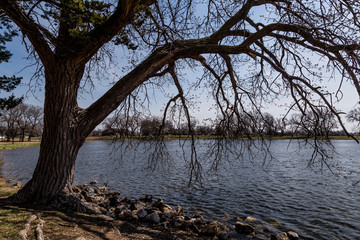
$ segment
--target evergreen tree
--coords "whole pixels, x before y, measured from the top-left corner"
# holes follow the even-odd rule
[[[5,48],[5,43],[11,41],[13,37],[17,35],[16,31],[12,27],[8,18],[4,15],[0,15],[0,63],[8,62],[12,55],[10,51]],[[0,77],[0,91],[10,92],[18,86],[21,82],[22,78],[14,76],[9,77],[4,75]],[[17,98],[13,94],[7,98],[1,97],[0,100],[0,110],[6,109],[4,108],[9,109],[13,108],[23,101],[23,97]]]

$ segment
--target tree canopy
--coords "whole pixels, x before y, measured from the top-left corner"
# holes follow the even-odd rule
[[[76,155],[86,136],[113,111],[120,106],[137,101],[136,94],[147,89],[148,84],[165,89],[172,87],[178,91],[168,93],[169,100],[164,109],[163,126],[171,114],[184,116],[191,134],[190,89],[206,88],[208,96],[212,97],[220,115],[219,126],[230,126],[230,122],[236,122],[237,128],[248,129],[249,121],[255,125],[259,115],[264,119],[268,118],[262,111],[266,104],[282,96],[290,96],[291,102],[285,105],[290,111],[295,110],[305,116],[311,113],[314,125],[311,136],[316,136],[320,122],[319,109],[327,108],[327,114],[331,115],[346,132],[342,118],[342,110],[335,105],[341,97],[343,83],[350,82],[360,97],[359,68],[359,18],[360,2],[353,0],[326,0],[322,1],[304,0],[261,0],[169,1],[143,0],[137,1],[109,0],[105,1],[61,0],[31,0],[23,1],[1,0],[0,5],[1,14],[5,14],[21,31],[29,48],[43,67],[45,83],[44,129],[38,164],[32,179],[16,196],[19,200],[47,202],[61,196],[71,196]],[[87,108],[80,108],[77,103],[79,88],[86,79],[87,69],[107,57],[117,58],[117,52],[112,50],[118,45],[126,47],[134,57],[123,76],[119,77],[108,91]],[[189,69],[202,69],[203,76],[194,80],[188,79],[181,71]],[[338,82],[338,89],[333,93],[324,86],[329,80]],[[236,135],[236,132],[227,131],[227,135]]]

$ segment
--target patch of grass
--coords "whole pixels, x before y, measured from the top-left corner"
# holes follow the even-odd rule
[[[116,138],[112,136],[89,136],[91,137],[87,137],[86,140],[87,141],[106,141],[113,140]]]
[[[1,182],[0,185],[0,198],[4,198],[14,195],[18,190],[13,187],[7,186],[2,186]]]
[[[40,142],[39,141],[33,142],[17,142],[13,143],[9,142],[0,142],[0,150],[7,150],[12,149],[25,147],[40,146]]]
[[[0,239],[19,239],[18,233],[23,228],[27,218],[30,213],[28,210],[22,209],[17,207],[9,206],[1,206],[0,209]],[[28,238],[31,239],[33,238]]]

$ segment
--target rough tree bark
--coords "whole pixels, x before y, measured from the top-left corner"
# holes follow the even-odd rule
[[[20,201],[47,202],[59,194],[68,194],[72,192],[72,186],[76,156],[85,139],[84,134],[82,134],[82,129],[77,128],[76,117],[78,113],[77,98],[78,85],[82,77],[85,65],[76,63],[72,61],[56,61],[56,65],[47,67],[46,70],[46,99],[44,109],[45,114],[44,125],[44,130],[41,142],[40,154],[37,165],[32,178],[18,193],[15,198]]]

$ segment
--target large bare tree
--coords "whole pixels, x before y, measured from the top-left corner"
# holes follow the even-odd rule
[[[15,200],[48,203],[65,196],[71,196],[76,156],[89,133],[141,86],[159,79],[158,84],[172,84],[178,92],[170,97],[165,109],[164,119],[172,107],[178,107],[191,125],[190,114],[184,81],[180,73],[184,68],[197,66],[204,69],[204,76],[188,86],[208,86],[224,122],[238,118],[236,122],[246,125],[241,116],[247,115],[252,120],[252,113],[261,114],[261,108],[266,101],[272,101],[276,96],[289,95],[294,100],[288,107],[306,115],[308,111],[316,111],[317,106],[327,107],[343,128],[340,112],[335,105],[335,99],[341,95],[341,85],[347,81],[352,83],[360,97],[359,68],[359,19],[360,3],[355,0],[246,0],[230,1],[226,0],[188,1],[136,0],[132,1],[116,0],[101,1],[91,0],[0,0],[0,14],[9,17],[22,33],[29,48],[43,65],[45,80],[44,127],[38,162],[32,178],[15,196]],[[111,88],[101,97],[84,110],[77,103],[80,84],[85,77],[86,67],[99,60],[100,53],[104,47],[122,45],[128,47],[139,59],[125,75],[119,78]],[[327,76],[338,81],[339,89],[334,95],[321,85]],[[315,64],[318,59],[323,60],[324,68]],[[250,63],[252,67],[244,68]]]

